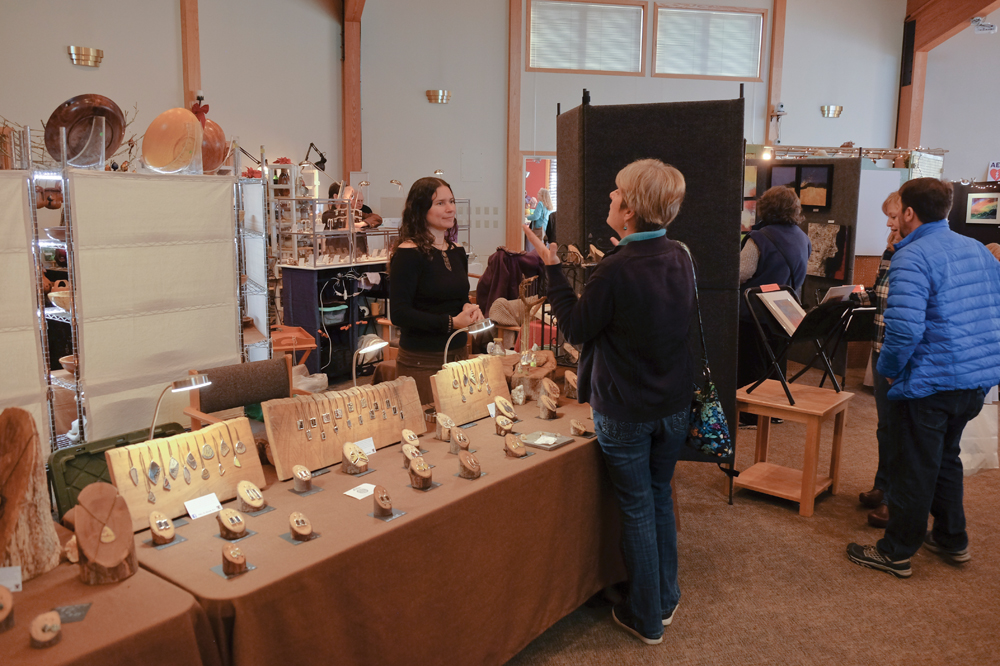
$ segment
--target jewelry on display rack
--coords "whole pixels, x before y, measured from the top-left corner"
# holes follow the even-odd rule
[[[310,422],[317,422],[314,427],[318,427],[320,431],[320,440],[325,442],[327,435],[325,428],[325,424],[322,423],[322,406],[321,402],[322,399],[320,394],[313,394],[308,398],[311,402],[311,410],[315,410],[320,415],[317,417],[313,417]]]
[[[191,450],[191,446],[190,441],[188,441],[186,437],[185,439],[187,447],[187,455],[185,459],[187,465],[191,470],[196,471],[198,467],[197,462],[194,458],[193,454]],[[195,447],[197,450],[197,443],[195,440]]]
[[[202,469],[201,476],[203,480],[208,480],[210,477],[210,473],[205,463],[203,452],[204,448],[207,447],[207,443],[202,447],[198,447],[196,442],[196,447],[195,447],[198,451]],[[204,435],[202,435],[202,441],[205,441]]]
[[[224,476],[226,470],[224,469],[222,464],[221,455],[220,455],[217,462],[218,462],[219,476]],[[213,436],[213,445],[214,443],[217,447],[218,445],[214,439],[214,434]]]
[[[453,364],[449,367],[453,376],[452,387],[454,389],[459,389],[460,387],[457,368]]]
[[[154,487],[158,486],[158,482],[160,470],[160,465],[153,458],[153,454],[147,443],[147,453],[149,453],[151,461],[149,467],[146,471],[149,479]]]
[[[335,412],[334,410],[335,419],[339,420],[339,419],[343,418],[344,411],[343,410],[339,394],[334,393]]]
[[[227,456],[230,450],[230,447],[225,438],[220,431],[220,435],[221,441],[219,447],[220,458]]]
[[[168,439],[168,449],[169,459],[168,470],[171,477],[175,480],[177,479],[180,468],[180,464],[173,456],[171,443]]]
[[[131,449],[128,449],[128,458],[130,467],[129,471],[129,475],[134,485],[138,488],[138,470],[136,469],[132,460]]]
[[[165,471],[163,474],[163,489],[170,492],[171,488],[169,480],[169,476]],[[163,466],[162,449],[158,444],[157,449],[157,453],[159,458],[160,464],[161,469],[165,469]]]
[[[305,436],[307,440],[312,440],[312,435],[311,428],[306,430],[307,416],[303,410],[304,406],[302,400],[294,399],[294,407],[297,418],[297,424],[298,430],[305,430]]]
[[[488,396],[492,394],[492,390],[489,384],[488,374],[486,370],[485,363],[482,358],[479,359],[480,367],[480,377],[481,383],[485,383]]]
[[[242,468],[242,465],[238,458],[238,453],[235,449],[233,454],[234,458],[233,463],[238,468]],[[230,439],[234,439],[232,434],[232,430],[230,429],[230,425],[228,421],[224,421],[225,426]],[[236,440],[238,441],[238,432]],[[187,482],[190,483],[190,481]]]
[[[145,486],[147,490],[147,501],[150,503],[155,504],[156,500],[155,495],[152,491],[150,485],[148,478],[144,474],[143,478],[145,482]],[[139,457],[140,455],[140,464],[145,470],[145,464],[140,450]]]
[[[208,444],[207,439],[203,433],[202,436],[203,445],[201,448],[201,452],[204,459],[211,460],[215,455],[214,449]],[[202,464],[204,465],[204,461]]]

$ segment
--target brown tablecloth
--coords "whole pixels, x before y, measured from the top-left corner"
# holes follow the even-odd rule
[[[221,662],[205,612],[190,594],[143,570],[121,583],[89,587],[78,580],[78,566],[64,563],[52,571],[25,583],[22,592],[14,594],[15,628],[0,634],[0,664],[24,666],[139,664],[143,666],[199,665],[214,666]],[[36,649],[30,647],[29,626],[36,616],[60,606],[92,603],[84,621],[62,624],[62,641],[52,648]]]
[[[313,482],[325,491],[303,498],[289,492],[290,483],[274,483],[264,493],[273,511],[248,518],[248,527],[257,534],[238,543],[255,570],[226,581],[208,569],[221,562],[222,542],[214,516],[200,519],[178,529],[190,542],[158,551],[139,545],[141,566],[190,591],[208,611],[225,664],[313,663],[362,664],[503,664],[537,636],[602,588],[625,577],[618,545],[617,506],[595,441],[580,439],[552,452],[536,450],[526,459],[506,459],[490,419],[465,430],[486,475],[474,481],[457,478],[458,458],[447,453],[448,445],[425,434],[420,441],[439,487],[425,492],[410,488],[398,445],[380,450],[370,460],[375,472],[357,479],[334,469]],[[534,402],[518,408],[523,420],[514,426],[518,432],[548,431],[569,434],[569,417],[586,419],[587,406],[564,404],[556,421],[537,420]],[[356,500],[342,493],[362,483],[382,484],[390,491],[394,508],[407,514],[388,523],[371,518],[372,498]],[[295,546],[278,537],[289,531],[288,516],[302,510],[321,537]],[[137,543],[149,537],[140,532]]]

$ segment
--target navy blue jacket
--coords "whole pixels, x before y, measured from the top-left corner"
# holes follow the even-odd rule
[[[594,271],[579,300],[558,266],[547,266],[548,297],[557,318],[559,330],[570,343],[584,345],[578,368],[578,401],[589,403],[597,411],[616,420],[628,422],[646,422],[665,417],[690,407],[693,394],[693,364],[688,345],[689,327],[695,314],[694,285],[691,262],[679,243],[663,236],[619,245],[608,253]]]
[[[748,288],[769,284],[789,285],[801,298],[801,288],[805,278],[808,260],[811,253],[811,243],[807,235],[796,225],[771,224],[764,226],[756,226],[748,235],[748,239],[753,240],[760,254],[756,270],[753,276],[741,285],[740,311],[742,319],[750,319],[742,294]]]
[[[888,394],[890,399],[916,399],[943,391],[991,387],[1000,383],[1000,264],[981,243],[951,231],[945,219],[921,225],[895,246],[896,251],[889,269],[889,292],[884,316],[885,336],[877,367],[879,374],[894,380]]]

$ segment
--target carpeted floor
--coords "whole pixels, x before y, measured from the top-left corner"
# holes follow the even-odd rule
[[[609,607],[581,607],[546,631],[509,662],[509,666],[603,664],[625,665],[660,664],[818,665],[883,664],[1000,664],[1000,636],[997,631],[1000,603],[1000,516],[995,504],[1000,488],[1000,470],[984,471],[965,479],[965,500],[972,561],[958,568],[921,549],[912,559],[913,577],[903,580],[850,563],[845,554],[847,542],[874,543],[882,532],[866,525],[867,510],[858,503],[858,493],[870,489],[878,457],[874,437],[876,414],[871,390],[860,386],[860,371],[848,377],[848,390],[856,394],[849,409],[843,448],[840,494],[817,497],[815,514],[807,519],[798,515],[798,504],[743,490],[735,493],[733,506],[728,506],[726,478],[711,464],[679,463],[675,479],[681,511],[680,552],[681,604],[661,646],[646,646],[613,625]],[[770,461],[801,469],[804,425],[787,423],[772,427]],[[754,432],[741,429],[737,440],[737,470],[752,464]],[[820,452],[820,469],[828,466],[832,425],[823,429],[825,446]]]

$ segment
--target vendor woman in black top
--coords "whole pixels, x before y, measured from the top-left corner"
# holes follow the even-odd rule
[[[399,351],[396,362],[397,375],[414,377],[422,404],[434,402],[429,378],[441,369],[444,347],[451,333],[483,319],[481,310],[469,302],[468,258],[463,247],[447,240],[446,236],[456,223],[456,204],[450,185],[442,179],[427,176],[415,182],[409,191],[401,223],[400,241],[392,255],[389,268],[390,286],[390,314],[393,324],[400,328]],[[466,333],[461,333],[452,340],[449,348],[448,361],[466,358]]]

